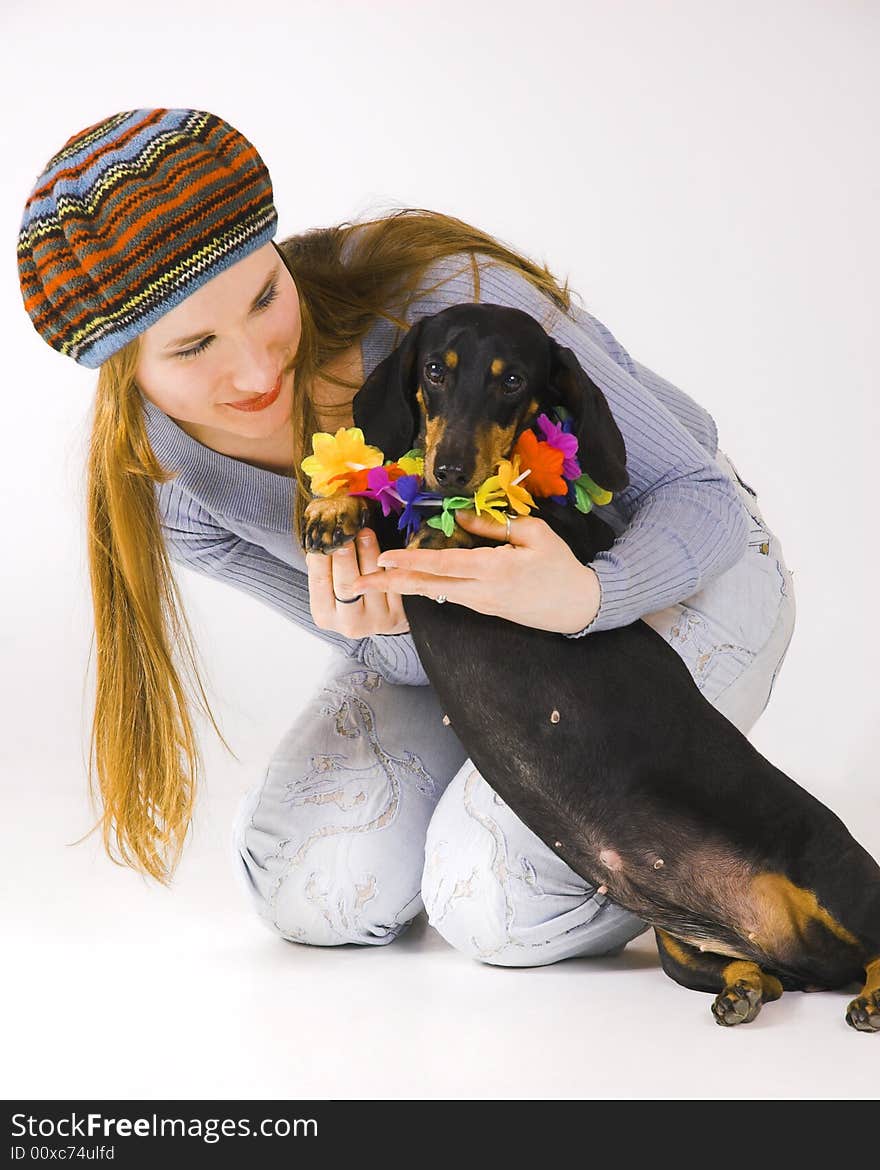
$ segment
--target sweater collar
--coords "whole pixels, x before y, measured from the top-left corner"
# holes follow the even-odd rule
[[[296,480],[217,452],[188,435],[177,423],[151,402],[138,390],[142,401],[147,434],[154,453],[163,469],[177,472],[174,482],[186,490],[215,517],[223,516],[278,532],[290,532]]]

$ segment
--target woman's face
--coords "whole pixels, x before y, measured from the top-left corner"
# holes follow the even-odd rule
[[[165,314],[141,335],[136,381],[145,397],[180,424],[188,434],[220,450],[238,440],[267,440],[288,426],[291,413],[294,375],[291,362],[300,340],[301,322],[296,285],[271,242],[229,267]],[[267,394],[272,400],[262,405]]]

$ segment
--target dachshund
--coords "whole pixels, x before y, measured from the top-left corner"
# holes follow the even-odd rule
[[[653,927],[662,968],[684,987],[716,994],[711,1009],[717,1024],[747,1023],[785,990],[862,989],[846,1008],[846,1022],[860,1032],[880,1032],[880,868],[834,813],[760,754],[743,734],[702,695],[684,662],[663,637],[643,621],[573,639],[418,595],[403,595],[403,607],[424,669],[474,766],[517,816],[575,872]],[[388,460],[422,449],[426,489],[447,496],[472,496],[543,410],[561,405],[571,414],[580,465],[603,488],[618,492],[628,485],[624,441],[604,396],[570,350],[554,340],[530,314],[507,306],[456,304],[415,323],[395,350],[369,375],[353,399],[353,421]],[[396,516],[364,496],[312,499],[306,509],[305,551],[332,553],[370,523],[383,549],[403,547]],[[597,515],[541,498],[540,515],[584,565],[613,544],[613,532]],[[424,523],[406,547],[492,546],[499,543],[454,527],[451,538]]]

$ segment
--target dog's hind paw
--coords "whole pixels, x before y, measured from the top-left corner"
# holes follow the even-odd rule
[[[880,989],[865,995],[860,995],[849,1004],[846,1011],[846,1022],[852,1027],[857,1030],[870,1033],[880,1031]]]
[[[716,998],[711,1009],[717,1023],[723,1026],[731,1026],[752,1021],[758,1014],[762,1005],[762,991],[740,980],[734,984],[725,988]]]

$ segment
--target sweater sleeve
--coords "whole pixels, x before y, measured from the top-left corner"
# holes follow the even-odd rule
[[[338,633],[317,627],[311,614],[307,574],[284,562],[265,549],[222,528],[207,511],[191,498],[173,490],[170,481],[159,490],[162,531],[171,560],[207,576],[220,580],[258,599],[306,631],[377,673],[390,683],[412,685],[430,685],[410,635],[373,635],[358,639],[350,639]]]
[[[600,321],[576,310],[566,314],[523,275],[483,255],[479,261],[479,301],[519,308],[536,318],[559,344],[571,348],[585,371],[604,393],[625,442],[630,485],[612,501],[624,525],[610,549],[598,553],[590,565],[599,579],[601,601],[596,617],[584,630],[563,635],[570,638],[629,624],[641,617],[689,597],[740,559],[748,544],[749,525],[745,508],[732,481],[664,403],[664,395],[691,402],[681,391],[631,359]]]

